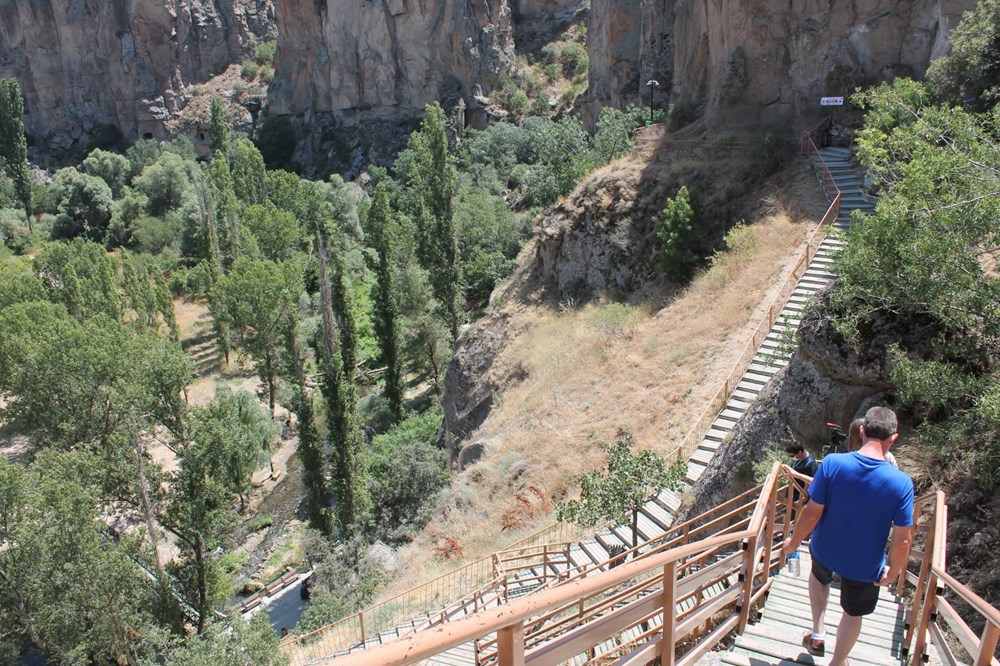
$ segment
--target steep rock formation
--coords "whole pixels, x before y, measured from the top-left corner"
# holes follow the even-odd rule
[[[512,0],[512,9],[515,20],[526,20],[541,16],[550,15],[554,15],[562,12],[568,7],[574,8],[581,4],[581,0]]]
[[[650,104],[650,92],[645,83],[651,79],[658,81],[661,87],[653,91],[653,101],[658,107],[666,105],[673,79],[674,55],[674,7],[677,0],[593,0],[588,27],[589,86],[582,108],[585,122],[593,128],[602,107],[607,106],[622,108],[628,104]]]
[[[684,102],[703,109],[709,118],[779,118],[818,112],[819,96],[849,94],[855,85],[904,75],[921,76],[932,59],[946,52],[948,35],[963,13],[975,5],[975,0],[863,0],[849,3],[832,0],[804,0],[790,4],[750,0],[593,0],[590,18],[590,86],[586,108],[588,120],[595,118],[603,106],[647,102],[645,83],[650,77],[659,80],[664,101]]]
[[[273,36],[272,0],[62,0],[6,0],[0,3],[0,77],[17,77],[26,97],[25,128],[37,143],[54,151],[66,150],[94,138],[112,125],[128,139],[165,136],[164,122],[185,103],[183,93],[185,86],[206,80],[247,55],[258,41]]]
[[[435,100],[464,100],[467,107],[474,107],[482,93],[489,93],[499,74],[513,63],[513,41],[509,0],[287,0],[277,4],[279,36],[275,78],[269,93],[269,111],[276,115],[332,114],[340,124],[351,125],[370,120],[405,120],[421,114],[424,105]]]
[[[497,390],[516,377],[516,373],[497,367],[493,364],[511,337],[509,317],[494,314],[470,326],[457,341],[454,354],[447,369],[442,404],[445,420],[445,443],[453,460],[459,460],[463,445],[470,435],[483,423],[490,412]],[[474,458],[476,453],[465,453],[466,458]]]

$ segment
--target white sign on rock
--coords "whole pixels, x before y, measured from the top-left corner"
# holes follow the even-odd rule
[[[842,106],[844,103],[844,97],[822,97],[820,101],[820,106]]]

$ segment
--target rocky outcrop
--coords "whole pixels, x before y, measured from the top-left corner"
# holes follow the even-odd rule
[[[863,324],[857,336],[849,340],[839,333],[824,309],[829,307],[825,295],[821,293],[819,307],[812,309],[799,325],[799,345],[788,366],[774,377],[734,429],[732,438],[722,444],[694,490],[693,502],[685,515],[694,516],[752,485],[750,472],[753,462],[764,458],[768,442],[782,443],[797,440],[816,453],[822,453],[829,442],[829,429],[825,424],[832,421],[845,426],[872,406],[895,403],[889,365],[889,347],[895,345],[918,358],[935,358],[934,341],[940,339],[940,330],[930,321],[882,314]]]
[[[17,77],[26,97],[25,125],[36,144],[55,152],[67,150],[118,129],[126,139],[165,136],[165,123],[185,103],[184,92],[188,85],[205,81],[251,53],[256,42],[273,36],[273,10],[271,0],[59,0],[6,0],[0,3],[0,77]]]
[[[501,315],[492,315],[481,320],[464,331],[456,344],[454,353],[446,372],[443,400],[445,443],[453,460],[463,460],[467,465],[477,459],[477,451],[467,452],[464,458],[459,458],[463,443],[485,420],[489,414],[498,390],[516,377],[516,372],[495,367],[495,361],[511,336],[509,317]]]
[[[975,6],[975,0],[908,0],[849,2],[810,0],[794,3],[763,2],[747,0],[593,0],[589,25],[590,81],[586,111],[592,120],[603,106],[648,102],[645,81],[657,78],[663,99],[693,105],[710,118],[735,119],[773,119],[819,113],[818,98],[849,94],[856,85],[889,79],[900,75],[921,76],[931,60],[946,52],[948,36],[963,12]]]
[[[512,66],[514,55],[510,3],[504,0],[286,0],[277,3],[279,36],[275,78],[269,93],[269,111],[276,115],[330,114],[342,125],[353,125],[370,120],[404,120],[420,115],[425,104],[436,100],[463,101],[468,109],[476,106],[481,95],[489,93],[501,72]]]
[[[603,106],[622,108],[629,104],[649,105],[650,101],[650,89],[645,84],[655,79],[661,86],[652,91],[654,104],[663,107],[668,99],[673,79],[675,22],[674,13],[675,0],[593,0],[588,28],[589,86],[582,107],[585,123],[593,127]]]

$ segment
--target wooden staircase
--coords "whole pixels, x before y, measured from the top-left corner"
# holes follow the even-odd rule
[[[749,625],[730,650],[717,655],[722,664],[733,666],[824,666],[829,663],[836,643],[836,630],[841,617],[838,583],[833,584],[826,614],[826,657],[815,657],[809,654],[801,643],[803,635],[812,628],[808,592],[808,583],[811,561],[807,548],[800,550],[801,572],[796,578],[783,571],[775,577],[761,617],[757,623]],[[887,588],[880,591],[880,598],[874,613],[865,619],[861,636],[850,654],[850,664],[872,666],[905,666],[905,657],[903,653],[905,608],[903,600]]]

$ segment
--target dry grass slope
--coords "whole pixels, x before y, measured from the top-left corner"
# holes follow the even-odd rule
[[[386,597],[459,564],[435,558],[431,547],[445,535],[461,544],[465,562],[484,555],[512,540],[511,516],[521,517],[519,535],[552,521],[551,502],[575,494],[574,478],[604,464],[600,447],[625,429],[633,434],[639,446],[671,456],[732,367],[800,249],[824,212],[823,197],[807,164],[797,164],[776,179],[757,220],[733,235],[729,250],[721,254],[681,294],[657,293],[634,305],[600,303],[555,309],[511,302],[502,306],[510,314],[516,336],[496,362],[519,368],[523,380],[504,389],[494,409],[474,438],[489,441],[484,459],[458,476],[435,518],[419,538],[404,549],[402,560],[407,563]]]

